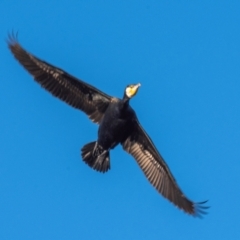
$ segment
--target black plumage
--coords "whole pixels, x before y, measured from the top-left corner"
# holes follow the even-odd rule
[[[104,93],[92,86],[72,76],[66,72],[36,57],[24,50],[18,42],[15,36],[11,35],[8,40],[8,46],[15,57],[20,63],[33,77],[40,85],[54,95],[72,106],[85,112],[92,121],[99,124],[98,137],[97,141],[86,144],[81,150],[82,158],[89,166],[98,171],[105,172],[110,169],[110,149],[113,149],[116,145],[121,144],[124,150],[131,154],[135,159],[149,181],[157,190],[160,193],[178,207],[187,213],[199,217],[206,212],[207,207],[203,205],[206,202],[194,203],[187,198],[180,189],[177,184],[167,165],[149,137],[140,124],[134,111],[129,104],[129,100],[137,93],[140,84],[134,84],[127,86],[122,99],[112,97]]]

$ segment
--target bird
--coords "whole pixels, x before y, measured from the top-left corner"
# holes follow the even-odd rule
[[[207,213],[208,206],[204,204],[208,201],[194,202],[186,197],[178,185],[167,164],[155,146],[153,142],[140,123],[134,110],[130,105],[130,101],[137,93],[141,85],[140,83],[127,85],[125,89],[122,98],[113,97],[103,92],[91,85],[71,75],[65,71],[42,60],[25,50],[20,44],[17,35],[13,33],[8,35],[7,43],[11,52],[18,62],[31,74],[35,81],[54,96],[65,102],[71,106],[84,112],[95,123],[99,125],[97,140],[84,145],[81,150],[81,155],[84,162],[93,169],[99,172],[106,173],[110,168],[110,151],[120,144],[124,150],[134,158],[148,180],[163,197],[167,199],[177,207],[186,213],[195,217],[201,217]]]

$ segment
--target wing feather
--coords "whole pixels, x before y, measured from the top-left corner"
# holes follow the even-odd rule
[[[206,202],[199,203],[195,203],[188,199],[183,193],[177,184],[167,165],[150,138],[141,126],[137,120],[134,125],[132,133],[122,144],[123,148],[134,157],[142,170],[149,181],[157,190],[160,193],[166,198],[179,208],[185,211],[185,212],[194,216],[200,216],[206,213],[205,210],[209,207],[202,206]]]
[[[86,113],[93,122],[99,123],[101,120],[112,98],[112,97],[104,93],[92,86],[72,76],[66,72],[44,61],[43,61],[29,53],[24,49],[21,46],[14,35],[9,35],[8,44],[9,48],[14,56],[19,62],[34,78],[40,85],[55,96],[59,98],[67,103],[73,107],[81,110]]]

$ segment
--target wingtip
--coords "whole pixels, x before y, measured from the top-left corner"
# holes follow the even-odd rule
[[[9,47],[10,47],[17,44],[18,42],[18,31],[15,32],[13,29],[12,32],[8,32],[8,38],[6,40],[7,43]]]
[[[209,207],[211,206],[204,206],[204,204],[205,204],[209,201],[207,200],[203,201],[195,203],[194,204],[194,211],[192,215],[192,216],[197,217],[202,219],[204,215],[207,215],[208,214],[207,209],[211,208]]]

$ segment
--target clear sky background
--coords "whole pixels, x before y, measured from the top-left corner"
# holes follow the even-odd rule
[[[0,130],[0,239],[59,239],[154,239],[206,239],[240,239],[240,173],[240,112],[240,1],[100,1],[60,1],[0,0],[0,48],[1,58],[0,75],[1,83],[0,106],[1,121]],[[85,144],[96,139],[97,127],[84,114],[53,97],[32,80],[31,76],[16,62],[10,53],[5,42],[8,32],[19,31],[19,40],[23,47],[40,58],[71,73],[111,95],[121,97],[127,84],[140,82],[142,85],[136,97],[130,102],[140,121],[165,159],[184,193],[194,201],[209,200],[209,214],[200,219],[186,215],[160,196],[148,182],[132,157],[118,147],[111,152],[111,170],[105,174],[98,173],[89,168],[80,158],[80,148]]]

